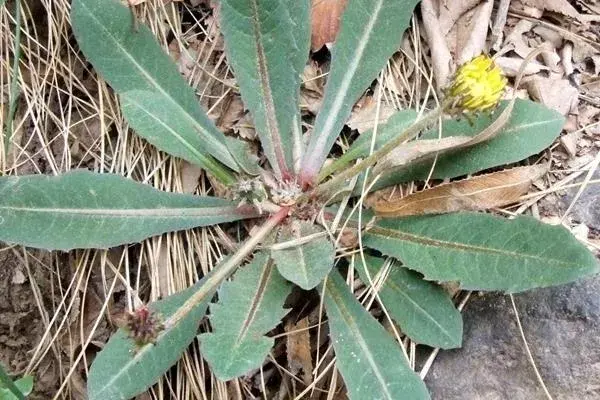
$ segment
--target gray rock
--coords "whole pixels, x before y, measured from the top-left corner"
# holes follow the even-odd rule
[[[594,184],[590,184],[585,189],[573,207],[570,214],[574,220],[598,231],[600,231],[600,185]],[[579,185],[570,189],[566,195],[561,199],[563,211],[569,206],[579,190]],[[593,175],[592,180],[600,179],[600,170]],[[578,182],[583,181],[583,179],[579,179]]]
[[[509,297],[501,294],[486,294],[482,296],[475,295],[469,300],[464,313],[465,326],[463,349],[440,352],[426,380],[434,400],[473,400],[477,399],[494,400],[498,399],[523,400],[546,399],[526,354]],[[527,340],[539,371],[550,393],[555,400],[585,400],[600,399],[600,277],[555,288],[542,289],[514,296]]]

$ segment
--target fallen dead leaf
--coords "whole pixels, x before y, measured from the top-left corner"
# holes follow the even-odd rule
[[[305,67],[303,72],[301,89],[300,94],[300,106],[302,110],[307,110],[313,114],[317,114],[321,107],[324,91],[325,80],[323,76],[323,72],[318,64],[311,60]]]
[[[431,50],[432,67],[436,83],[436,88],[439,90],[445,86],[451,73],[452,56],[445,38],[445,32],[442,30],[437,10],[440,8],[435,0],[423,0],[421,3],[421,10],[422,18],[428,44]]]
[[[505,75],[509,77],[513,77],[517,76],[524,60],[519,57],[496,57],[495,62],[502,70]],[[530,61],[526,66],[523,73],[524,76],[532,75],[544,70],[548,70],[549,68],[535,61]]]
[[[291,321],[285,324],[285,331],[288,335],[286,336],[287,340],[287,354],[288,366],[291,373],[297,376],[300,371],[302,371],[302,379],[305,385],[309,386],[312,381],[312,375],[313,369],[312,362],[310,338],[309,323],[308,316],[295,323]]]
[[[378,217],[397,217],[415,215],[448,213],[465,210],[483,210],[507,205],[517,202],[521,196],[527,192],[532,182],[546,174],[548,170],[547,164],[519,167],[504,171],[496,172],[442,185],[403,197],[377,201],[373,207]]]
[[[578,20],[583,21],[581,14],[566,0],[520,0],[523,4],[530,7],[539,9],[544,11],[548,11],[564,15]]]
[[[257,138],[257,134],[255,130],[253,121],[250,114],[246,113],[233,127],[233,131],[242,138],[248,140],[254,140]]]
[[[577,144],[581,136],[581,132],[576,131],[571,133],[564,135],[560,137],[560,142],[563,147],[567,152],[570,157],[575,157],[577,153]]]
[[[183,193],[189,193],[191,194],[195,192],[197,187],[198,187],[200,178],[202,174],[202,168],[199,167],[186,161],[182,161],[181,170],[181,181],[182,189]]]
[[[545,105],[559,112],[563,115],[567,115],[571,110],[576,109],[578,101],[579,92],[577,88],[573,87],[568,80],[564,79],[557,80],[543,77],[536,77],[528,82],[528,90],[531,97]]]
[[[456,44],[457,64],[460,65],[479,55],[484,51],[494,2],[490,1],[484,1],[461,17],[456,25],[457,27]]]
[[[311,47],[313,51],[317,51],[327,44],[335,41],[339,29],[341,17],[344,11],[348,0],[312,0],[311,43]]]
[[[381,125],[386,123],[389,117],[397,111],[396,109],[382,102],[379,108],[379,119],[376,118],[377,112],[377,100],[371,96],[364,96],[356,105],[347,123],[350,128],[356,130],[361,133],[374,128],[375,124]]]

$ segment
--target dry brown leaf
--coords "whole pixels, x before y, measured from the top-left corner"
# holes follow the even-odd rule
[[[548,11],[564,15],[578,20],[583,21],[581,14],[566,0],[521,0],[522,3],[527,6],[539,9],[539,10]]]
[[[457,30],[456,51],[457,56],[456,61],[459,66],[460,65],[479,55],[484,51],[487,37],[488,27],[489,26],[494,2],[490,1],[484,1],[476,7],[463,15],[457,23],[458,31]]]
[[[305,385],[310,385],[312,381],[312,375],[313,369],[312,362],[310,338],[309,323],[308,316],[295,323],[291,321],[285,324],[285,330],[287,334],[287,354],[288,366],[291,373],[297,376],[300,371],[302,371],[302,379]]]
[[[219,115],[215,122],[220,131],[230,131],[236,123],[242,119],[245,114],[245,108],[240,95],[228,95],[226,99],[222,103],[222,107],[220,108],[218,113]]]
[[[504,41],[504,46],[508,46],[512,47],[513,51],[518,55],[524,59],[532,50],[528,43],[526,41],[524,35],[529,33],[532,30],[534,23],[526,19],[520,19],[514,26],[507,35]]]
[[[440,22],[438,18],[437,8],[438,6],[436,0],[423,0],[421,3],[421,11],[423,23],[425,30],[428,44],[431,50],[432,67],[436,83],[436,88],[439,90],[445,86],[451,73],[452,56],[446,42],[445,35],[441,28]]]
[[[567,115],[571,110],[576,109],[578,101],[579,92],[577,88],[573,87],[568,80],[564,79],[558,80],[540,77],[536,77],[529,81],[527,87],[531,97],[539,101],[548,107],[553,109],[559,112],[563,115]]]
[[[480,4],[482,0],[454,0],[450,2],[447,0],[435,0],[433,4],[438,13],[439,19],[439,27],[444,35],[448,34],[462,16]]]
[[[257,134],[255,130],[253,121],[249,113],[246,113],[233,127],[233,131],[242,138],[248,140],[254,140],[257,138]]]
[[[340,23],[341,17],[346,6],[348,0],[312,0],[312,14],[311,47],[313,51],[319,50],[326,44],[334,42],[338,32]]]
[[[352,129],[358,130],[359,134],[375,127],[377,120],[376,116],[377,112],[377,100],[371,96],[365,96],[358,102],[349,119],[346,124]],[[390,116],[394,114],[397,110],[391,106],[390,106],[385,103],[381,103],[379,111],[378,125],[385,124]]]
[[[419,159],[422,159],[429,155],[457,148],[469,143],[474,137],[460,136],[453,136],[444,138],[427,140],[417,140],[400,145],[376,165],[373,169],[373,174],[376,175],[392,168],[400,167]]]
[[[182,161],[181,170],[181,179],[182,193],[188,193],[193,194],[196,190],[199,185],[199,181],[202,174],[202,168],[194,164],[190,163],[186,161]]]
[[[577,153],[577,144],[582,135],[582,133],[578,131],[575,131],[560,137],[560,142],[562,146],[566,151],[570,157],[575,157]]]
[[[377,201],[373,207],[377,215],[383,217],[396,217],[429,214],[437,214],[467,210],[483,210],[507,205],[517,202],[521,196],[527,192],[532,182],[545,175],[548,170],[548,164],[520,167],[479,176],[472,178],[445,184],[400,198],[392,198],[385,201]]]
[[[515,77],[518,73],[524,61],[524,60],[518,57],[496,57],[495,62],[502,70],[505,75],[509,77]],[[549,68],[535,61],[530,61],[525,67],[523,74],[525,76],[536,74],[543,70],[547,70]]]

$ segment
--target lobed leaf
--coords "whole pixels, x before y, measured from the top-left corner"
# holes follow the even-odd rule
[[[332,341],[336,356],[336,365],[344,379],[350,399],[362,399],[413,400],[430,399],[427,390],[421,379],[410,368],[407,359],[400,349],[399,345],[393,338],[362,306],[356,299],[337,271],[331,271],[323,291],[324,301]]]
[[[417,0],[350,0],[343,15],[341,26],[332,54],[332,62],[325,90],[322,108],[319,113],[302,164],[302,179],[305,184],[312,184],[329,152],[351,112],[352,108],[365,89],[377,76],[387,61],[398,48],[403,34],[407,27]]]
[[[127,400],[141,393],[155,383],[170,367],[176,363],[195,336],[201,320],[206,311],[211,296],[207,296],[205,300],[189,310],[185,316],[172,325],[167,325],[153,344],[147,344],[139,349],[124,329],[119,329],[109,340],[103,349],[96,357],[89,372],[87,387],[89,400]],[[164,322],[179,309],[185,302],[207,280],[204,278],[194,286],[176,294],[172,295],[148,305],[149,309],[160,313]]]
[[[510,220],[486,214],[465,212],[445,215],[411,217],[378,221],[364,236],[363,245],[399,259],[407,267],[423,274],[425,279],[439,281],[460,281],[463,288],[473,290],[499,290],[507,292],[517,292],[534,288],[563,284],[598,272],[598,263],[594,256],[563,227],[548,225],[529,217],[520,217]]]
[[[59,176],[36,175],[20,177],[0,177],[0,240],[39,248],[67,250],[75,248],[106,248],[126,243],[134,243],[149,237],[167,232],[232,221],[257,216],[248,206],[239,208],[232,202],[216,198],[163,192],[146,185],[112,174],[97,174],[89,171],[79,170]]]
[[[368,284],[372,282],[378,289],[379,298],[393,319],[398,322],[403,332],[416,342],[445,349],[460,348],[462,341],[463,324],[461,315],[446,292],[440,286],[424,280],[417,273],[392,262],[387,275],[383,276],[385,260],[377,257],[365,256],[365,264],[359,259],[354,260],[362,281]]]
[[[298,48],[296,41],[304,38],[294,36],[294,26],[308,24],[308,20],[298,20],[307,16],[301,12],[292,14],[299,7],[308,5],[306,0],[299,1],[295,4],[288,0],[221,0],[221,22],[228,59],[233,68],[245,104],[251,112],[262,146],[271,165],[276,172],[285,178],[291,177],[293,166],[294,131],[299,113],[298,101],[300,82],[299,70],[300,60],[305,63],[308,56],[306,47]]]
[[[144,24],[134,29],[130,10],[117,0],[73,0],[71,16],[73,29],[81,50],[94,67],[121,97],[123,113],[137,133],[162,150],[208,169],[219,176],[225,174],[222,167],[214,158],[237,171],[237,165],[225,146],[224,138],[201,108],[193,91],[180,75],[174,63],[158,44],[150,30]]]
[[[300,221],[293,221],[292,223],[282,228],[276,247],[271,252],[271,256],[275,262],[279,271],[283,277],[299,286],[305,290],[309,290],[317,286],[327,275],[334,265],[335,247],[328,237],[321,235],[324,231],[311,223]]]
[[[210,365],[213,373],[222,381],[233,379],[261,366],[273,345],[274,339],[263,336],[276,327],[289,310],[283,309],[284,302],[292,287],[277,271],[272,260],[264,253],[258,253],[252,262],[237,271],[232,281],[225,282],[219,291],[219,302],[210,306],[213,332],[200,335],[201,353]]]

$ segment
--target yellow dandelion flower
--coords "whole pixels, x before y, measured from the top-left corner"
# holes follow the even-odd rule
[[[473,112],[490,110],[497,105],[503,93],[507,83],[507,80],[500,69],[489,56],[481,55],[474,58],[460,67],[457,72],[456,75],[447,92],[450,97],[454,99],[453,106],[454,107],[466,112]]]

